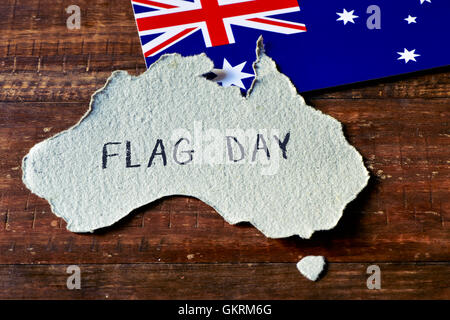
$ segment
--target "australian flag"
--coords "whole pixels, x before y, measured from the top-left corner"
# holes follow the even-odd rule
[[[186,56],[205,52],[217,68],[211,71],[218,76],[214,79],[224,86],[238,86],[244,90],[249,88],[254,77],[252,65],[256,58],[255,50],[257,40],[262,34],[266,53],[277,63],[281,72],[288,76],[300,92],[319,89],[450,65],[450,43],[448,36],[450,29],[447,19],[450,12],[450,0],[298,0],[131,0],[147,68],[163,54],[176,52]]]

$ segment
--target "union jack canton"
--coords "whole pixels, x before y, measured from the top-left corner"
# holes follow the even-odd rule
[[[240,39],[235,39],[232,26],[236,26],[274,32],[282,34],[291,34],[305,32],[306,28],[304,24],[272,18],[269,16],[295,12],[300,10],[297,0],[195,0],[191,1],[175,0],[132,0],[136,22],[145,58],[154,57],[164,52],[169,48],[200,30],[206,47],[213,47],[232,44]],[[198,53],[202,52],[200,47]]]

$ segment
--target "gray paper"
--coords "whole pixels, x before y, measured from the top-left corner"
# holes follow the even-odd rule
[[[258,61],[253,65],[257,76],[247,97],[243,97],[237,87],[224,88],[202,76],[213,69],[213,63],[204,55],[182,57],[177,54],[164,56],[137,78],[122,71],[114,72],[104,87],[93,95],[89,111],[74,127],[34,146],[23,160],[23,181],[32,192],[48,200],[54,213],[67,221],[69,231],[86,232],[111,225],[139,207],[163,197],[174,195],[183,195],[195,197],[210,205],[231,224],[248,221],[269,238],[278,238],[296,235],[308,239],[314,231],[333,228],[338,222],[347,203],[354,199],[367,183],[368,175],[360,155],[345,139],[341,124],[333,118],[307,106],[287,77],[278,72],[274,62],[258,48]]]
[[[303,258],[297,263],[297,268],[303,276],[312,281],[316,281],[319,277],[323,271],[326,264],[325,258],[322,256],[307,256]]]

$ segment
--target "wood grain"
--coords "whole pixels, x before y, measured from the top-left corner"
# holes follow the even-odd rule
[[[132,299],[260,299],[268,300],[279,299],[403,299],[442,299],[450,294],[449,281],[446,274],[447,266],[440,263],[424,264],[394,264],[384,263],[379,265],[382,271],[381,290],[368,290],[366,285],[367,277],[366,271],[367,265],[357,263],[329,264],[328,275],[316,283],[301,277],[293,264],[273,263],[269,264],[118,264],[81,265],[81,290],[68,290],[66,286],[67,274],[67,265],[20,265],[0,266],[0,298],[17,297],[23,299],[43,299],[42,291],[37,288],[45,288],[45,298],[52,299],[119,299],[125,297]]]
[[[146,70],[129,0],[76,1],[82,10],[82,26],[80,30],[66,30],[66,9],[73,1],[41,1],[8,0],[0,2],[0,167],[0,298],[107,298],[227,298],[327,298],[416,298],[449,299],[450,213],[450,71],[446,68],[304,94],[308,103],[342,122],[347,138],[361,153],[372,176],[368,187],[349,205],[335,230],[316,233],[309,241],[293,237],[279,240],[267,239],[249,224],[229,225],[211,208],[195,198],[171,197],[140,208],[112,227],[90,234],[79,235],[68,232],[63,221],[52,214],[46,201],[31,194],[21,182],[21,159],[34,144],[74,125],[87,110],[91,94],[103,86],[111,71],[121,69],[136,75]],[[299,275],[294,265],[303,255],[324,254],[330,262],[328,273],[319,283],[310,283]],[[66,291],[67,264],[80,264],[86,275],[86,287],[79,292]],[[365,269],[371,264],[381,265],[384,288],[378,292],[367,290]]]

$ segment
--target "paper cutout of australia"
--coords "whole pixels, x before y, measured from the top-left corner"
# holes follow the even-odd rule
[[[224,88],[202,76],[213,70],[213,63],[204,55],[185,57],[176,54],[163,56],[138,78],[122,71],[114,72],[104,87],[93,95],[89,111],[74,127],[35,145],[23,159],[23,181],[31,191],[49,202],[54,213],[67,221],[69,231],[86,232],[112,225],[135,209],[163,197],[174,195],[192,196],[210,205],[229,223],[250,222],[267,237],[276,238],[298,235],[308,239],[314,231],[332,229],[340,218],[345,207],[366,185],[368,177],[361,155],[345,140],[340,122],[307,105],[286,76],[278,72],[275,63],[264,52],[262,45],[258,44],[257,53],[258,59],[254,65],[256,77],[252,88],[245,98],[237,87]]]

